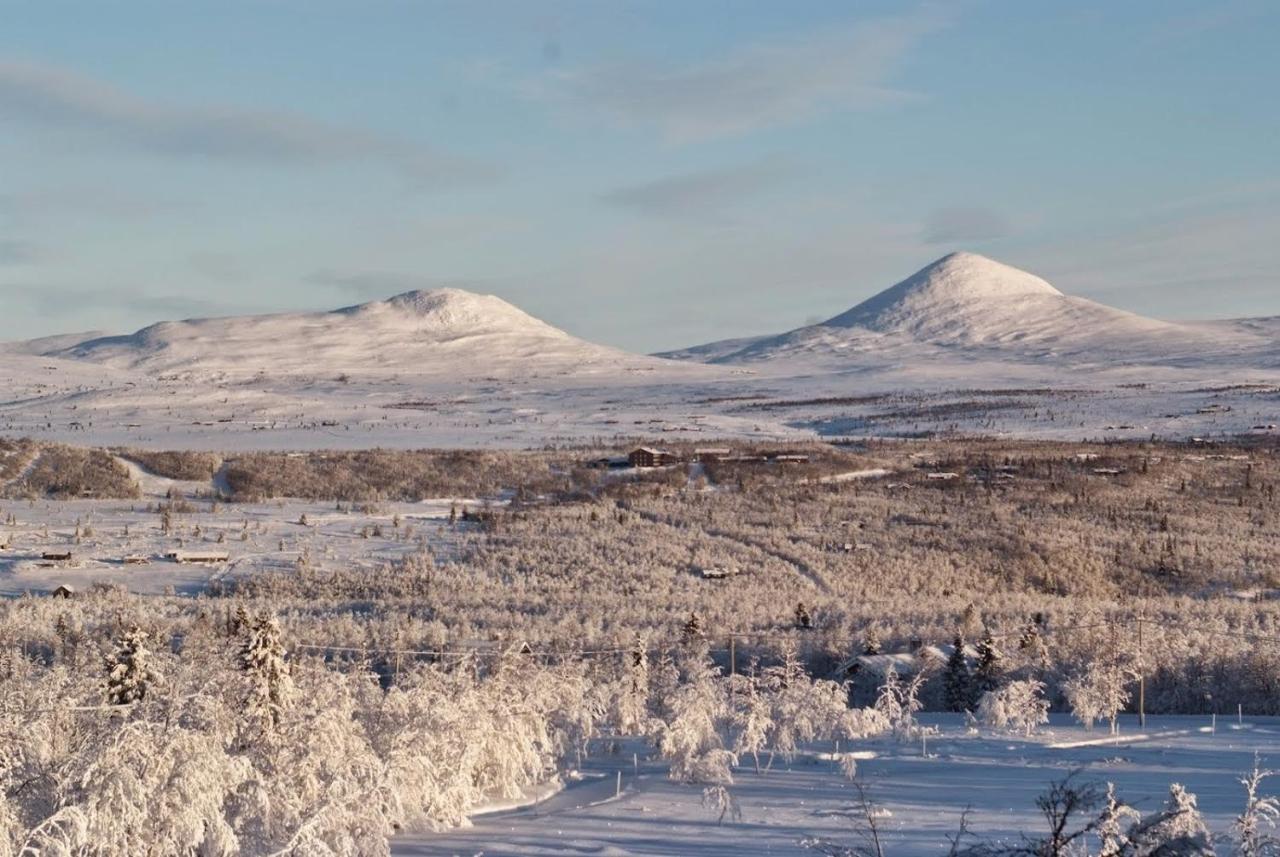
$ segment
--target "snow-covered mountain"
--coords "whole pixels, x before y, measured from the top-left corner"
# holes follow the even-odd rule
[[[161,322],[125,336],[69,335],[0,346],[0,434],[119,446],[198,449],[465,446],[521,446],[614,438],[781,438],[966,432],[1056,437],[1216,436],[1242,432],[1274,433],[1280,399],[1280,318],[1191,323],[1162,322],[1063,294],[1039,277],[973,254],[957,252],[825,322],[778,335],[725,341],[667,356],[640,356],[575,338],[498,298],[452,289],[416,292],[332,311]]]
[[[906,361],[963,349],[989,359],[996,353],[1013,362],[1036,358],[1108,355],[1163,362],[1209,353],[1230,353],[1262,346],[1264,340],[1241,325],[1230,328],[1179,324],[1152,319],[1081,298],[1065,295],[1040,277],[976,254],[957,252],[937,260],[906,279],[826,321],[773,336],[708,344],[664,355],[707,362],[732,363],[828,356]]]
[[[663,362],[578,339],[533,317],[498,297],[449,288],[410,292],[386,299],[326,312],[211,318],[157,323],[129,335],[100,337],[42,352],[53,356],[97,363],[146,373],[221,378],[386,374],[441,375],[464,373],[474,376],[635,369]]]
[[[823,323],[828,328],[862,328],[878,332],[905,334],[940,345],[985,345],[1032,342],[1057,343],[1101,336],[1141,336],[1170,333],[1174,326],[1079,298],[1066,296],[1043,279],[1026,272],[976,254],[960,252],[947,255],[872,298]]]

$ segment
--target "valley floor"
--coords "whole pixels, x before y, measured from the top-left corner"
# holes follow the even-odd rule
[[[1145,814],[1161,808],[1171,783],[1178,782],[1197,795],[1201,812],[1213,833],[1225,833],[1245,803],[1239,779],[1260,755],[1263,765],[1280,755],[1280,718],[1219,718],[1195,717],[1151,716],[1141,731],[1134,715],[1123,715],[1120,739],[1110,739],[1102,726],[1088,733],[1067,716],[1054,714],[1048,727],[1030,738],[991,733],[969,734],[958,715],[927,715],[921,720],[940,729],[925,747],[884,738],[840,748],[859,753],[858,778],[876,808],[886,856],[947,854],[962,813],[970,808],[968,845],[983,841],[1015,842],[1020,834],[1038,835],[1044,827],[1033,801],[1051,783],[1078,769],[1081,782],[1114,783],[1118,797]],[[647,759],[648,748],[638,742],[622,742],[617,753],[599,752],[563,790],[532,805],[476,817],[473,827],[439,834],[406,835],[393,842],[392,853],[401,857],[437,855],[694,855],[718,857],[747,854],[816,854],[800,843],[814,837],[845,845],[856,845],[857,794],[832,757],[833,746],[812,747],[789,764],[778,758],[769,773],[758,776],[748,760],[735,770],[734,796],[741,816],[717,821],[718,812],[701,804],[701,787],[671,782],[661,762]],[[619,770],[623,793],[615,797]]]

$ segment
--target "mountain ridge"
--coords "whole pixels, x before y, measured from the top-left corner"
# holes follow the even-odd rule
[[[1093,365],[1108,362],[1175,365],[1217,360],[1271,366],[1280,361],[1275,335],[1280,328],[1272,319],[1177,323],[1157,320],[1066,294],[1036,275],[972,252],[958,251],[939,258],[904,279],[824,321],[777,334],[732,339],[646,357],[581,339],[530,315],[499,297],[453,288],[418,290],[327,311],[161,321],[128,334],[85,338],[63,336],[6,345],[4,350],[143,372],[231,380],[260,376],[371,373],[439,376],[462,372],[472,375],[600,374],[614,368],[630,371],[670,369],[687,376],[691,364],[796,364],[805,371],[839,371],[936,364],[947,359],[981,360],[987,363]]]

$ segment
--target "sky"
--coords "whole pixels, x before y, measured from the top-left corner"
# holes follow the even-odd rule
[[[164,318],[337,308],[418,288],[451,286],[495,294],[581,337],[644,352],[782,330],[837,314],[954,249],[977,251],[1041,275],[1065,292],[1173,320],[1280,314],[1280,8],[1273,0],[1052,2],[965,0],[944,3],[703,0],[693,2],[420,0],[0,1],[0,340],[82,331],[126,332]]]

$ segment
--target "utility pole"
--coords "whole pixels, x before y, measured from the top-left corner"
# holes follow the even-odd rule
[[[1143,617],[1139,615],[1137,619],[1138,633],[1138,664],[1139,676],[1138,705],[1140,728],[1145,730],[1145,650],[1143,644]]]
[[[731,677],[736,675],[736,636],[730,633],[729,640],[729,647],[730,673]]]

